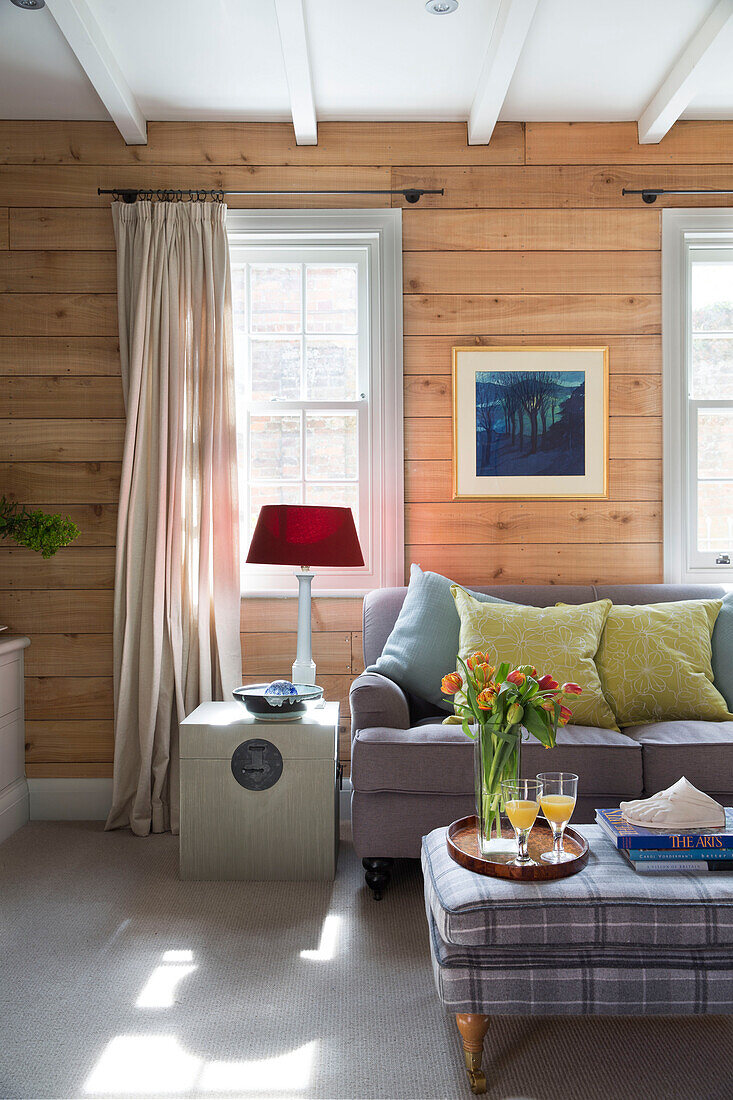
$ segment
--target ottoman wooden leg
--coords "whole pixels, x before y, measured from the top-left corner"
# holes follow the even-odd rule
[[[488,1015],[457,1013],[456,1018],[456,1023],[462,1039],[467,1072],[471,1091],[475,1094],[483,1094],[486,1090],[486,1078],[481,1068],[484,1038],[489,1027],[490,1019]]]

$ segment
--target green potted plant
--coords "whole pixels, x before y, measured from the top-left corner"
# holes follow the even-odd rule
[[[0,539],[10,538],[18,544],[41,554],[43,558],[50,558],[61,548],[68,545],[76,539],[79,534],[79,528],[70,518],[37,510],[30,511],[16,502],[10,501],[3,495],[0,499]]]

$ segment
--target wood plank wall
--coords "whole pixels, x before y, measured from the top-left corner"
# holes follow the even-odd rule
[[[317,147],[296,147],[290,126],[278,124],[150,124],[148,145],[126,148],[112,124],[4,122],[0,128],[0,489],[28,504],[63,510],[83,531],[76,545],[45,562],[23,549],[0,548],[0,620],[33,639],[27,654],[27,765],[29,776],[109,775],[112,761],[111,629],[116,507],[124,423],[117,346],[114,246],[108,200],[97,196],[97,187],[384,188],[408,186],[445,187],[445,197],[428,197],[404,211],[406,511],[406,557],[466,582],[655,581],[661,579],[660,209],[621,195],[622,186],[728,187],[733,163],[733,123],[681,122],[659,146],[638,146],[634,124],[500,124],[489,147],[467,147],[464,124],[321,124]],[[470,343],[609,343],[611,350],[611,498],[609,502],[452,504],[450,484],[450,347]],[[320,600],[315,605],[315,650],[321,683],[345,708],[350,680],[361,669],[359,600]],[[295,649],[294,603],[248,600],[242,606],[245,678],[287,673]],[[323,198],[280,197],[279,206],[324,206]],[[272,207],[275,197],[232,198],[232,205]],[[330,206],[376,205],[374,197],[336,198]],[[702,205],[698,197],[667,199],[668,205]],[[725,196],[704,203],[724,206]]]

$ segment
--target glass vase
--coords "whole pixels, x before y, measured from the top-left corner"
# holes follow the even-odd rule
[[[488,858],[509,856],[513,858],[516,854],[516,840],[511,826],[506,821],[503,830],[501,821],[502,799],[501,785],[503,780],[518,780],[520,771],[521,726],[517,724],[507,728],[498,727],[491,722],[479,723],[475,739],[475,784],[478,845],[480,854]]]

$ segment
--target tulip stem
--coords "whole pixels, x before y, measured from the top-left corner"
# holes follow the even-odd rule
[[[490,840],[495,823],[497,838],[501,838],[501,782],[505,775],[506,766],[510,763],[511,778],[518,779],[519,761],[519,754],[518,750],[519,736],[513,741],[497,735],[501,732],[509,732],[514,726],[509,726],[503,731],[494,724],[482,723],[480,731],[483,767],[482,786],[488,803],[486,832]],[[491,760],[489,764],[488,753],[491,748]],[[517,733],[521,736],[521,727],[517,727]]]

